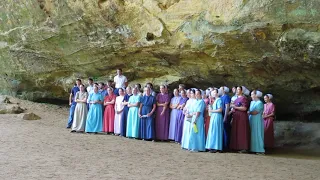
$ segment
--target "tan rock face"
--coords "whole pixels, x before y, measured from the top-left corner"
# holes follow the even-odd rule
[[[25,3],[8,0],[0,1],[0,80],[2,93],[17,95],[27,99],[36,100],[40,98],[66,99],[75,78],[85,78],[89,76],[101,81],[109,80],[114,76],[116,68],[121,67],[131,82],[152,82],[157,85],[166,82],[173,85],[184,83],[203,88],[208,86],[235,85],[246,85],[249,89],[258,88],[264,92],[274,93],[278,117],[282,119],[317,117],[320,107],[320,80],[319,76],[320,48],[320,2],[316,0],[302,1],[243,0],[245,1],[231,0],[218,1],[214,0],[88,0],[79,1],[75,0],[58,1],[54,0],[31,0]]]

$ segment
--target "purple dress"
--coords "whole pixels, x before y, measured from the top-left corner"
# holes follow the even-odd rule
[[[183,129],[185,114],[184,116],[183,110],[181,110],[179,109],[177,113],[176,127],[174,141],[175,139],[175,142],[181,143]],[[186,104],[186,103],[188,100],[187,96],[186,98],[181,98],[179,102],[179,105]]]
[[[178,110],[176,109],[171,109],[170,116],[170,122],[169,131],[169,135],[168,139],[173,140],[174,140],[175,136],[176,125],[177,117]],[[180,96],[176,96],[172,98],[170,103],[173,105],[175,105],[179,104],[181,98]]]
[[[158,103],[162,104],[167,102],[168,104],[168,105],[163,115],[161,115],[161,113],[164,107],[162,106],[157,106],[156,112],[155,127],[155,135],[156,140],[168,140],[169,130],[169,119],[170,121],[169,114],[169,101],[170,103],[169,95],[167,94],[163,94],[159,93],[156,98],[157,102]]]

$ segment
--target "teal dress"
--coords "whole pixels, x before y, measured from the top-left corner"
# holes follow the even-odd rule
[[[85,129],[85,132],[101,132],[102,130],[102,108],[101,104],[90,104],[90,108],[87,117]],[[89,102],[91,101],[95,101],[100,100],[98,101],[103,101],[103,96],[99,92],[97,93],[93,93],[89,95]]]
[[[249,120],[251,132],[251,136],[250,151],[253,152],[259,153],[263,153],[265,152],[264,145],[264,124],[262,116],[263,111],[264,107],[263,103],[260,100],[256,101],[252,101],[251,100],[249,112],[256,111],[258,112],[258,114],[249,116]]]
[[[139,106],[134,106],[136,107],[130,107],[128,112],[127,121],[127,125],[126,136],[129,137],[135,138],[139,138],[139,128],[140,124],[139,111]],[[136,95],[132,95],[129,99],[128,103],[131,104],[139,103],[140,101],[140,97],[142,96]]]
[[[200,112],[200,114],[196,120],[196,115],[193,115],[190,129],[190,136],[189,140],[188,149],[192,151],[205,151],[205,138],[204,119],[204,113],[206,106],[205,102],[202,99],[198,100],[197,100],[192,108],[193,110],[191,111],[196,112]],[[197,130],[198,132],[195,131],[193,123],[196,121]]]
[[[213,112],[209,115],[211,116],[210,121],[207,139],[206,142],[206,149],[213,150],[219,150],[221,151],[223,147],[223,119],[222,112]],[[222,108],[222,100],[219,98],[217,98],[212,106],[212,110],[216,110],[220,108]]]

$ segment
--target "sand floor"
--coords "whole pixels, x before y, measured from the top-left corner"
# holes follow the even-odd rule
[[[195,153],[182,150],[176,143],[159,143],[135,140],[109,135],[91,135],[70,133],[70,129],[65,129],[68,113],[68,108],[53,105],[41,104],[26,101],[16,100],[20,102],[22,107],[26,107],[29,111],[40,115],[43,119],[32,121],[22,120],[16,115],[0,115],[0,179],[96,179],[214,179],[280,179],[315,180],[320,179],[320,160],[316,158],[300,159],[269,156],[262,156],[247,154],[225,153],[216,154],[206,153]]]

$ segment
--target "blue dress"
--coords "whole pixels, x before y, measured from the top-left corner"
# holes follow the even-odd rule
[[[223,123],[223,149],[225,150],[229,149],[230,135],[231,129],[230,120],[232,120],[228,117],[225,119],[228,121],[224,122]],[[225,105],[228,104],[230,105],[231,101],[231,97],[230,99],[229,95],[225,94],[226,95],[221,96],[222,106],[222,116],[224,119],[225,111]]]
[[[187,116],[185,116],[184,119],[183,129],[181,141],[181,148],[184,149],[188,149],[189,141],[190,137],[191,123],[190,121],[187,121]],[[192,107],[193,107],[196,101],[195,99],[190,99],[186,102],[186,106],[185,106],[183,111],[188,113],[191,114],[193,109]]]
[[[128,112],[127,123],[127,127],[126,136],[128,137],[139,138],[139,128],[140,124],[139,111],[139,106],[134,106],[136,107],[130,107]],[[141,96],[137,95],[132,95],[129,99],[129,104],[133,104],[141,102],[140,101]]]
[[[190,133],[188,149],[194,151],[205,151],[205,137],[204,118],[204,110],[205,112],[206,105],[203,99],[199,99],[201,100],[196,100],[196,101],[192,109],[193,112],[200,112],[200,114],[196,120],[196,116],[197,115],[193,115],[190,130],[191,128]],[[196,124],[198,132],[195,132],[193,125],[193,121],[194,122],[196,121]]]
[[[178,111],[180,110],[175,109],[171,109],[170,116],[169,134],[169,135],[168,139],[173,140],[175,140],[176,128]],[[172,98],[170,103],[173,104],[179,104],[181,97],[179,96]]]
[[[251,132],[251,136],[250,151],[253,152],[259,153],[263,153],[265,152],[264,145],[264,122],[262,116],[262,112],[263,114],[264,107],[263,103],[259,100],[257,101],[252,101],[251,100],[249,112],[256,111],[258,112],[258,114],[249,116],[249,120]]]
[[[154,118],[155,112],[149,117],[141,118],[140,121],[140,137],[141,139],[150,140],[154,139]],[[148,96],[144,95],[145,96],[141,97],[141,105],[142,103],[141,115],[146,115],[152,111],[153,107],[156,103],[156,98],[153,96],[152,95]]]
[[[206,149],[213,150],[222,150],[223,146],[223,119],[222,112],[213,112],[209,115],[211,116],[207,139],[206,142]],[[212,106],[212,110],[216,110],[222,108],[223,104],[222,105],[222,100],[219,98],[217,98]]]
[[[102,108],[101,104],[90,104],[90,108],[88,113],[86,123],[85,132],[101,132],[102,130]],[[91,101],[95,101],[100,100],[98,101],[103,101],[103,97],[102,97],[101,93],[92,93],[89,97],[89,102]]]
[[[129,108],[126,104],[123,109],[123,113],[121,119],[121,126],[120,124],[121,130],[120,135],[122,136],[126,136],[127,123],[127,119]],[[123,102],[128,102],[130,97],[133,95],[131,94],[132,95],[126,94],[123,100]]]

